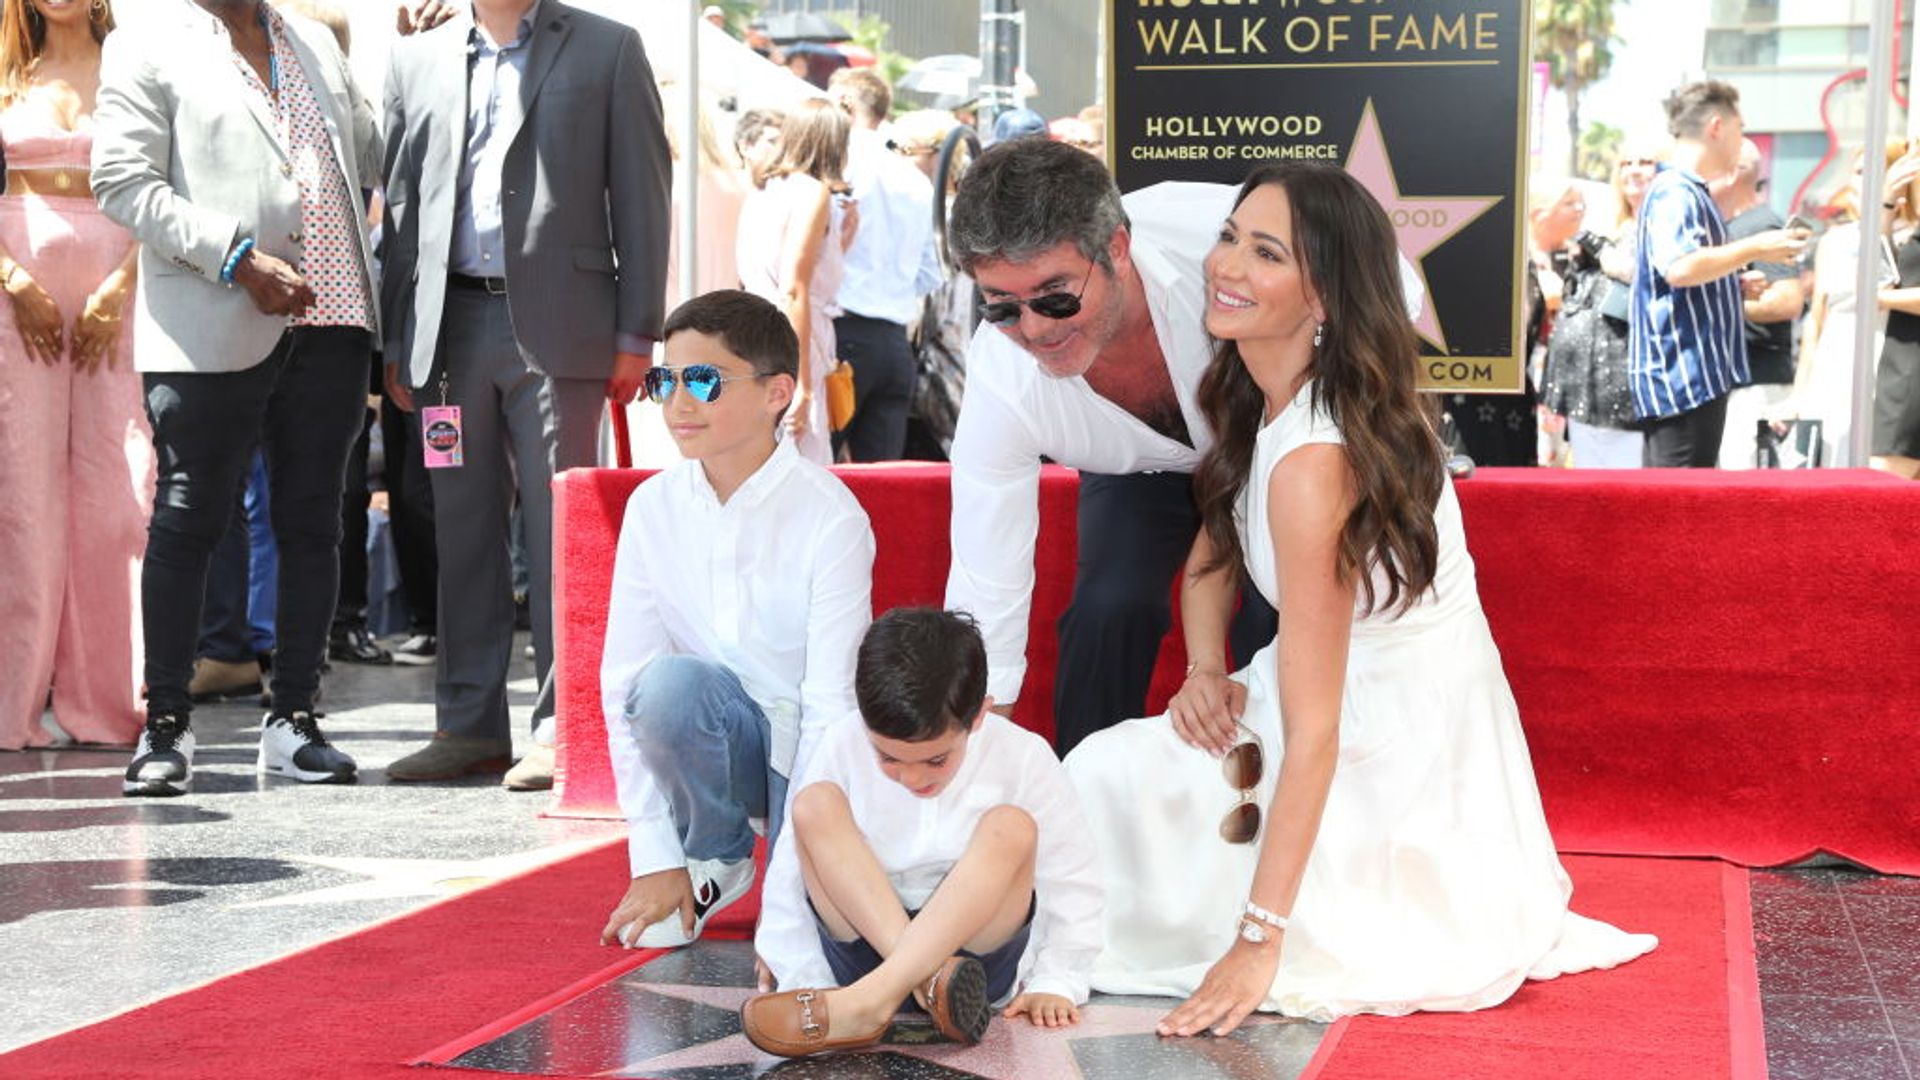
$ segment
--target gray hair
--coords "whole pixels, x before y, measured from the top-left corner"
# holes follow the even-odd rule
[[[1038,137],[1012,139],[989,148],[967,169],[957,189],[948,225],[948,245],[954,262],[969,275],[983,261],[1024,262],[1065,241],[1072,241],[1082,254],[1111,274],[1113,267],[1107,248],[1117,230],[1129,224],[1116,184],[1099,159],[1075,147]]]

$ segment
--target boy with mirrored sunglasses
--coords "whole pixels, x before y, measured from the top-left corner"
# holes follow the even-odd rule
[[[694,941],[714,914],[750,891],[756,824],[778,850],[788,781],[827,728],[855,713],[852,687],[855,652],[871,617],[872,532],[866,515],[839,479],[778,439],[779,423],[794,394],[799,346],[789,322],[770,302],[742,291],[720,290],[689,300],[668,317],[663,335],[664,363],[650,370],[644,385],[686,461],[643,482],[628,500],[617,550],[601,673],[603,707],[620,804],[629,824],[630,882],[603,929],[601,941],[633,947],[674,947]]]

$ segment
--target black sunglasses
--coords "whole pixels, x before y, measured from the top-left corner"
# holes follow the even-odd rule
[[[678,369],[656,366],[649,369],[644,378],[644,389],[647,397],[656,403],[665,404],[672,395],[677,382],[697,402],[704,404],[713,402],[719,397],[724,383],[763,378],[761,374],[734,376],[723,376],[718,368],[709,364],[691,364]]]
[[[1091,261],[1077,293],[1071,294],[1061,292],[1049,293],[1026,299],[1010,299],[980,304],[977,311],[984,320],[996,326],[1004,327],[1014,325],[1019,319],[1023,306],[1046,318],[1060,320],[1072,318],[1081,311],[1081,298],[1089,281],[1095,264]]]

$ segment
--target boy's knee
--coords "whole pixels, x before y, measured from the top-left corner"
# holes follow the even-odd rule
[[[662,655],[649,662],[635,679],[627,695],[625,716],[641,743],[666,741],[701,719],[699,710],[687,707],[691,703],[701,701],[724,671],[719,665],[697,657],[681,655]]]
[[[851,807],[845,793],[838,785],[827,782],[816,782],[803,788],[793,796],[788,816],[789,825],[801,835],[815,832],[834,823],[851,817]]]
[[[1037,845],[1038,833],[1037,823],[1027,811],[1017,806],[1002,804],[992,808],[983,815],[976,829],[976,835],[1023,850],[1031,851]]]

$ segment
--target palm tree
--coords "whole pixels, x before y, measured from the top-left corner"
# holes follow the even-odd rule
[[[1550,84],[1564,93],[1568,99],[1569,175],[1578,175],[1581,146],[1580,98],[1586,88],[1605,77],[1613,61],[1613,46],[1624,43],[1615,33],[1614,0],[1534,0],[1533,52],[1535,61],[1547,63]]]
[[[1624,140],[1624,130],[1596,121],[1587,126],[1580,140],[1578,152],[1578,169],[1576,175],[1592,180],[1605,181],[1610,180]]]

